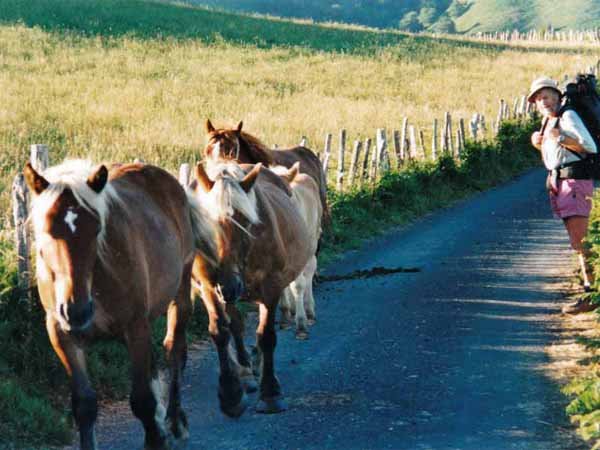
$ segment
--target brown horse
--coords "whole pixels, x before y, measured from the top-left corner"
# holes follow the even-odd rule
[[[290,169],[296,162],[300,162],[300,171],[312,177],[317,184],[322,207],[324,225],[328,225],[330,221],[329,210],[327,204],[327,186],[325,174],[320,161],[313,151],[303,146],[299,146],[288,149],[274,150],[267,148],[265,144],[252,135],[242,131],[243,122],[239,122],[238,126],[233,129],[216,129],[208,118],[206,124],[207,138],[208,142],[204,150],[204,158],[214,161],[219,159],[232,160],[242,163],[254,164],[259,162],[268,167],[277,166],[283,166]]]
[[[96,394],[89,382],[83,343],[100,335],[114,336],[126,342],[132,365],[132,387],[130,402],[133,413],[141,420],[145,430],[145,449],[168,449],[167,419],[175,439],[186,439],[187,421],[180,402],[180,380],[186,358],[186,325],[191,311],[190,280],[193,261],[198,249],[206,260],[216,260],[214,233],[210,220],[203,221],[201,212],[192,210],[186,194],[175,178],[159,168],[136,164],[94,168],[88,161],[68,161],[39,175],[28,163],[24,170],[25,179],[34,197],[31,214],[36,240],[36,277],[41,301],[46,313],[46,327],[52,345],[71,379],[73,414],[79,429],[81,449],[97,449],[94,429],[97,413]],[[166,337],[163,342],[171,377],[167,410],[161,403],[160,389],[151,347],[151,320],[165,313],[168,320]]]
[[[238,376],[228,356],[227,347],[230,335],[229,322],[224,304],[233,302],[241,296],[259,305],[259,324],[257,330],[257,346],[261,356],[260,399],[256,411],[264,413],[276,413],[284,410],[285,406],[279,383],[275,376],[274,351],[276,345],[275,318],[278,301],[285,287],[301,273],[312,254],[307,227],[291,198],[291,192],[277,175],[258,164],[254,167],[246,165],[240,166],[232,162],[213,165],[210,178],[200,163],[196,169],[197,182],[194,187],[198,199],[220,225],[222,230],[218,242],[219,264],[216,268],[202,261],[194,265],[193,278],[202,285],[202,296],[209,313],[209,330],[217,347],[220,361],[220,392],[221,408],[229,415],[239,415],[243,410],[243,394]],[[222,288],[218,280],[224,273],[228,279],[237,277],[242,282],[235,288]],[[239,360],[248,369],[250,364],[242,342],[236,342]],[[232,333],[241,340],[241,330]]]

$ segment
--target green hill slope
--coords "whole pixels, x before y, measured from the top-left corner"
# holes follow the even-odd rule
[[[187,0],[187,2],[235,11],[254,12],[285,17],[310,18],[316,21],[339,21],[386,28],[398,28],[409,31],[428,31],[468,33],[482,31],[497,31],[509,29],[517,29],[524,31],[546,27],[551,24],[554,28],[586,29],[600,26],[600,3],[596,0],[573,0],[558,3],[550,0],[356,0],[221,0]]]

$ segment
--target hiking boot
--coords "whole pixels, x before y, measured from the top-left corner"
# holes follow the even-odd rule
[[[562,312],[566,314],[575,314],[593,311],[600,305],[592,303],[591,298],[587,297],[585,298],[581,298],[574,302],[567,305],[562,308]]]

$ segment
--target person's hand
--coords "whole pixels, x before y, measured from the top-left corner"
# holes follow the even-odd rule
[[[537,131],[533,133],[531,137],[531,141],[533,146],[538,147],[542,145],[542,141],[543,139],[541,133],[538,131]]]

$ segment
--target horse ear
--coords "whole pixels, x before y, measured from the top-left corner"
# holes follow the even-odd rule
[[[206,129],[207,133],[211,133],[215,131],[215,128],[211,122],[210,119],[207,119],[206,122]]]
[[[199,184],[205,192],[210,192],[214,185],[214,181],[209,178],[202,164],[203,163],[198,163],[196,167],[196,177]]]
[[[50,184],[44,177],[37,173],[30,163],[28,161],[24,168],[23,172],[26,183],[30,191],[35,193],[37,195],[41,194]]]
[[[240,187],[247,193],[251,190],[253,186],[262,167],[262,163],[257,163],[254,167],[244,178],[240,183]]]
[[[239,134],[242,130],[243,125],[243,121],[240,121],[237,126],[236,131]]]
[[[102,164],[94,173],[89,176],[86,182],[91,189],[97,193],[100,193],[106,185],[108,178],[108,172],[107,168]]]

